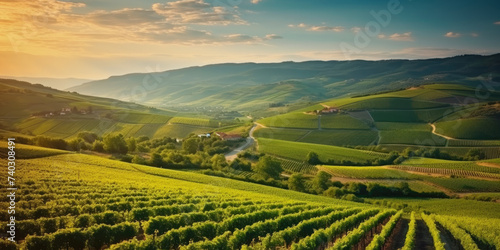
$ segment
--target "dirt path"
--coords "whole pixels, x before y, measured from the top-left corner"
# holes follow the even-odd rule
[[[485,162],[478,162],[475,164],[487,167],[500,168],[500,164]]]
[[[382,246],[382,250],[386,250],[399,249],[403,247],[405,242],[407,231],[408,233],[409,225],[409,220],[407,219],[401,218],[397,223],[393,230],[391,234],[387,239],[383,247]]]
[[[432,128],[432,133],[438,136],[440,136],[448,140],[455,140],[455,138],[454,138],[440,134],[436,132],[436,126],[434,124],[430,123],[429,124]],[[446,146],[448,146],[447,144],[449,143],[447,141]]]
[[[437,227],[440,232],[440,236],[441,242],[445,244],[444,247],[447,250],[462,250],[464,249],[460,243],[452,236],[450,232],[443,227],[438,223],[436,223]]]
[[[416,237],[415,244],[415,249],[424,250],[435,250],[432,236],[429,231],[429,229],[425,223],[421,218],[416,221],[417,223]]]
[[[253,133],[257,126],[257,124],[254,124],[249,133],[249,135],[246,139],[246,142],[242,145],[233,150],[225,155],[226,160],[231,161],[237,158],[237,154],[257,142],[253,136]]]

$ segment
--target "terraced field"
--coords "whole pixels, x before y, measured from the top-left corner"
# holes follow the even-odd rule
[[[275,155],[300,161],[304,161],[309,152],[316,152],[319,156],[320,160],[325,161],[332,159],[339,161],[344,160],[350,160],[350,161],[363,163],[367,160],[372,160],[381,157],[385,157],[386,154],[340,147],[298,142],[294,142],[262,138],[258,138],[259,151],[273,155]]]

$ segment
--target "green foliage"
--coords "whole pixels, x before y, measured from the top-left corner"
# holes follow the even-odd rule
[[[319,157],[317,153],[313,152],[309,152],[306,157],[306,161],[310,164],[314,165],[321,164],[321,160],[320,162]]]
[[[436,250],[444,250],[444,244],[441,240],[440,236],[440,232],[436,225],[434,220],[431,216],[427,215],[424,213],[422,213],[421,216],[424,221],[428,227],[431,234],[434,242],[434,246]]]
[[[127,144],[122,134],[107,134],[107,135],[103,137],[103,147],[105,151],[111,153],[126,154],[128,150]]]
[[[318,194],[322,194],[331,184],[330,178],[332,177],[331,175],[324,171],[319,171],[312,181],[312,189]]]
[[[411,250],[415,248],[416,235],[417,225],[415,216],[415,212],[411,212],[409,226],[405,239],[404,245],[402,249],[403,250]]]
[[[301,174],[297,173],[291,175],[288,180],[288,187],[289,189],[297,191],[302,192],[306,191],[305,180],[304,176]]]
[[[264,156],[259,159],[258,163],[253,166],[252,165],[252,170],[259,174],[265,178],[268,178],[279,179],[280,175],[283,170],[280,162],[273,159],[272,157],[268,156]]]

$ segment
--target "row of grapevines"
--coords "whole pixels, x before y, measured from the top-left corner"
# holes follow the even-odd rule
[[[129,239],[137,235],[139,227],[138,223],[132,223],[126,222],[112,226],[106,225],[98,225],[85,229],[63,229],[51,234],[46,234],[43,236],[29,236],[26,238],[25,245],[27,250],[64,249],[83,249],[87,248],[92,249],[100,249],[105,245],[116,243]]]
[[[337,221],[331,225],[327,228],[318,230],[296,243],[292,244],[291,249],[294,250],[298,250],[315,249],[330,242],[333,238],[342,232],[352,228],[368,217],[372,216],[380,211],[377,209],[371,209],[369,210],[364,210],[359,213],[352,215],[341,220]]]
[[[434,246],[436,250],[445,250],[444,245],[441,241],[440,238],[440,231],[438,230],[434,220],[431,216],[427,215],[424,213],[420,214],[428,227],[431,234],[434,242]]]
[[[223,209],[221,208],[214,210],[206,212],[194,212],[190,213],[180,214],[169,216],[160,216],[152,218],[147,222],[145,224],[145,234],[154,234],[161,235],[169,230],[178,228],[192,224],[196,222],[209,221],[207,220],[218,222],[228,218],[229,217],[235,215],[253,212],[262,209],[270,209],[281,208],[285,206],[285,204],[272,204],[268,205],[256,205],[241,207],[227,208]],[[292,205],[291,203],[286,205]]]
[[[389,237],[400,218],[403,212],[402,210],[401,210],[393,216],[391,218],[384,226],[380,234],[375,235],[373,239],[366,249],[372,250],[376,250],[381,249],[385,242],[387,237]]]
[[[366,233],[379,224],[386,218],[396,212],[393,210],[386,210],[372,217],[368,220],[362,223],[355,229],[349,232],[346,236],[339,239],[335,242],[333,246],[328,249],[334,250],[343,250],[350,249],[359,242]]]
[[[466,176],[478,177],[487,178],[491,178],[500,179],[500,174],[479,172],[467,170],[454,169],[434,168],[423,167],[403,166],[392,166],[392,168],[394,168],[406,171],[412,171],[416,172],[429,173],[445,175]]]
[[[440,224],[444,227],[452,234],[454,238],[459,240],[461,244],[465,249],[472,250],[479,250],[478,246],[477,245],[472,238],[466,231],[461,228],[456,224],[439,215],[433,215],[434,219]]]
[[[278,217],[278,218],[262,221],[249,225],[242,229],[237,230],[230,234],[224,234],[211,240],[208,240],[181,247],[181,249],[207,249],[217,243],[218,249],[239,249],[244,244],[248,244],[253,240],[259,237],[278,230],[281,230],[287,226],[296,224],[303,220],[305,220],[330,212],[336,209],[329,207],[325,208],[321,208],[307,211],[302,211]]]
[[[469,233],[476,239],[489,248],[494,249],[500,249],[500,234],[497,232],[500,232],[500,219],[471,217],[444,216],[440,216],[457,224],[459,227],[465,230]]]
[[[408,231],[406,235],[404,246],[403,246],[402,250],[410,250],[414,249],[415,245],[415,239],[417,227],[415,215],[415,212],[411,212],[409,227]]]
[[[282,246],[287,247],[293,242],[297,240],[313,233],[315,229],[323,228],[331,224],[340,219],[345,218],[353,214],[362,211],[358,208],[353,208],[351,209],[342,210],[338,211],[334,211],[326,215],[318,217],[303,221],[294,226],[273,233],[268,235],[262,239],[260,243],[257,244],[252,247],[254,249],[273,249],[277,247]]]

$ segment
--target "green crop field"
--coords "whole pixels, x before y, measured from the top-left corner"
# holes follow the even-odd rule
[[[356,110],[367,109],[399,109],[403,110],[416,109],[426,109],[433,108],[446,107],[450,105],[442,103],[420,100],[415,100],[410,98],[388,97],[381,97],[379,98],[374,98],[352,103],[345,105],[341,106],[341,108],[346,109],[352,109]]]
[[[380,140],[380,144],[404,144],[417,145],[440,146],[444,146],[446,143],[446,139],[442,137],[433,134],[429,131],[407,130],[386,130],[380,132],[381,139]]]
[[[329,159],[334,159],[338,161],[345,160],[349,160],[355,162],[363,162],[386,156],[385,154],[340,147],[297,142],[293,142],[263,138],[258,138],[259,151],[262,152],[293,159],[300,161],[304,161],[309,152],[316,152],[319,156],[320,160],[325,161]]]
[[[368,129],[370,128],[367,124],[360,120],[352,117],[348,115],[340,114],[333,114],[329,115],[322,115],[321,118],[321,128],[324,129]]]
[[[15,151],[16,153],[16,157],[18,158],[25,159],[45,157],[50,156],[70,153],[71,152],[55,149],[53,149],[40,147],[29,145],[27,145],[16,143]],[[6,159],[8,157],[7,152],[7,141],[5,140],[0,142],[0,156],[2,159]]]
[[[500,139],[500,130],[498,129],[500,126],[500,120],[492,118],[471,118],[469,119],[464,119],[449,121],[445,121],[436,123],[436,128],[440,130],[445,135],[453,138],[462,139],[492,140]]]
[[[157,138],[165,137],[180,138],[184,138],[186,137],[191,133],[199,134],[203,133],[207,133],[214,130],[214,128],[210,127],[205,127],[193,126],[181,124],[168,124],[161,127],[155,132],[154,137],[159,137]]]
[[[500,140],[456,140],[452,139],[448,140],[448,146],[468,147],[474,147],[493,146],[500,146]]]
[[[419,177],[418,175],[414,175],[406,172],[394,169],[390,169],[382,167],[363,167],[329,166],[325,165],[318,168],[321,170],[323,170],[335,176],[341,177],[345,177],[361,179],[401,179],[405,180],[414,179],[418,179]]]
[[[300,112],[293,112],[285,114],[282,115],[274,116],[258,120],[259,123],[264,125],[268,127],[274,127],[293,128],[318,129],[318,116],[314,115],[305,114]]]
[[[424,176],[426,180],[435,184],[441,186],[450,190],[454,192],[500,192],[500,181],[493,181],[476,179],[464,178],[438,178],[426,177]]]
[[[376,122],[395,122],[422,123],[422,122],[426,123],[433,122],[454,110],[453,108],[448,108],[443,108],[422,109],[400,110],[374,110],[370,111],[370,113]]]
[[[219,127],[219,122],[214,120],[204,119],[200,118],[182,117],[173,117],[169,122],[173,124],[183,124],[195,126],[206,127],[212,127],[214,128]]]
[[[393,122],[376,122],[375,125],[377,129],[382,130],[404,130],[408,131],[409,130],[428,131],[432,131],[432,127],[429,124],[425,123],[413,123]]]
[[[302,142],[320,144],[339,146],[350,145],[370,145],[375,142],[378,137],[377,131],[365,130],[315,130],[308,134],[298,141]]]
[[[258,128],[254,133],[254,137],[258,137],[273,139],[292,141],[295,141],[301,138],[308,133],[309,133],[310,130],[293,129],[275,128]]]

